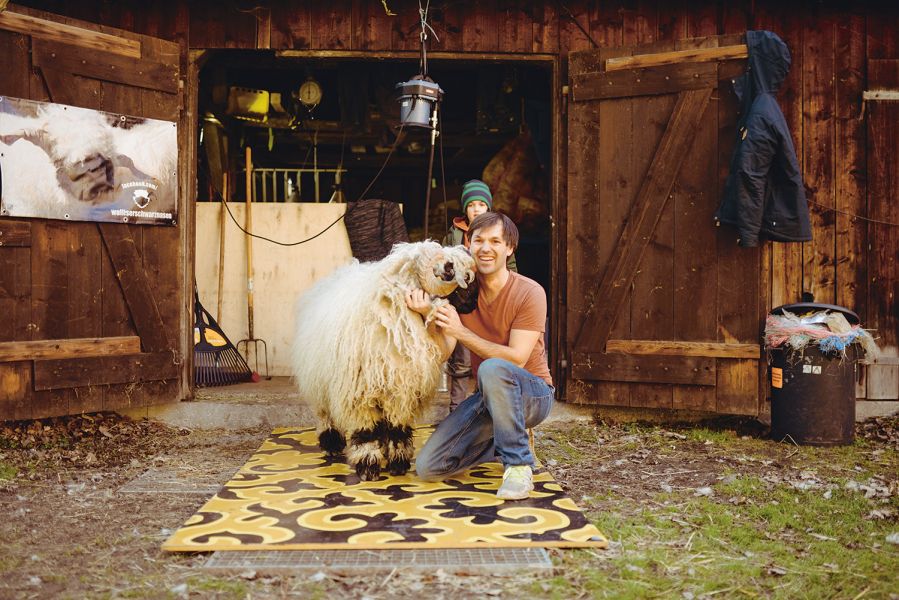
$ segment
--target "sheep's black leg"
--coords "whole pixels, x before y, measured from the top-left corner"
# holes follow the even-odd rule
[[[383,422],[379,422],[373,428],[356,430],[351,436],[348,457],[350,464],[354,465],[357,475],[364,481],[372,481],[378,479],[380,474],[380,461],[383,457],[381,447],[385,434],[385,428]]]
[[[341,455],[346,447],[346,440],[342,433],[333,428],[328,428],[321,432],[318,438],[320,447],[325,453],[327,458],[333,459]]]
[[[413,434],[412,427],[407,425],[397,425],[385,424],[386,431],[387,461],[387,470],[392,475],[403,475],[409,470],[414,453]]]

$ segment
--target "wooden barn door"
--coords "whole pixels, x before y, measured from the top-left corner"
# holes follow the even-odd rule
[[[185,329],[190,322],[184,290],[184,223],[179,219],[176,227],[0,217],[0,420],[31,418],[134,407],[180,400],[187,395]],[[179,77],[180,48],[177,44],[17,7],[0,12],[0,95],[51,102],[135,116],[178,121],[181,113]],[[180,175],[179,211],[185,215],[184,176]],[[184,140],[185,128],[179,122],[179,140]]]
[[[760,248],[738,248],[735,230],[715,227],[714,220],[735,137],[736,103],[729,80],[745,67],[745,47],[738,35],[688,40],[664,46],[605,49],[571,54],[569,68],[571,91],[568,115],[567,322],[567,399],[580,403],[671,409],[686,409],[756,415],[760,409],[764,382],[759,340],[768,301]]]

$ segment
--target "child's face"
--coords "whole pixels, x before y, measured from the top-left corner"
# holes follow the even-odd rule
[[[466,216],[470,224],[474,219],[476,217],[484,213],[488,212],[489,208],[485,202],[478,200],[472,200],[466,207]]]

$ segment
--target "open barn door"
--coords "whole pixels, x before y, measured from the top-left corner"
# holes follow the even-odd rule
[[[175,226],[2,217],[0,227],[0,419],[22,419],[142,406],[180,400],[189,393],[188,369],[190,302],[185,298],[186,240],[184,218],[175,219]],[[181,122],[180,49],[179,44],[13,6],[0,13],[0,97],[33,100],[173,122],[180,143],[187,133]],[[189,215],[183,193],[178,193],[181,218]],[[177,189],[184,190],[185,177],[179,168]],[[7,183],[22,173],[3,173]],[[88,133],[72,131],[74,137]]]
[[[738,248],[735,232],[714,226],[713,216],[719,201],[735,137],[736,103],[729,80],[745,68],[745,46],[739,36],[694,39],[649,47],[602,49],[571,54],[569,68],[571,92],[568,114],[567,333],[567,396],[572,402],[620,406],[701,410],[735,414],[758,414],[764,395],[764,366],[760,360],[760,326],[768,304],[759,248]]]

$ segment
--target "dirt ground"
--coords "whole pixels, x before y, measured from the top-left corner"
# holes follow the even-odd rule
[[[259,446],[269,430],[186,430],[147,421],[134,421],[112,414],[95,414],[40,421],[0,424],[0,511],[6,516],[0,523],[0,597],[37,598],[171,597],[272,598],[290,597],[413,598],[523,597],[634,596],[600,592],[588,585],[594,573],[612,574],[614,560],[629,551],[620,531],[604,531],[613,542],[609,550],[596,552],[551,551],[556,569],[551,578],[521,574],[509,577],[455,576],[442,572],[378,573],[361,578],[324,573],[272,574],[250,572],[223,574],[201,568],[209,555],[161,553],[160,544],[207,500],[204,494],[124,493],[122,487],[149,470],[172,474],[194,484],[215,486],[225,482]],[[536,446],[545,465],[593,521],[605,529],[602,515],[613,513],[620,518],[634,517],[648,510],[663,513],[670,507],[658,494],[682,494],[684,498],[719,495],[725,505],[740,505],[741,497],[715,491],[735,473],[784,486],[821,486],[847,468],[831,454],[801,451],[798,447],[763,440],[764,429],[752,423],[696,434],[689,428],[586,423],[549,423],[538,428]],[[863,451],[883,472],[858,482],[865,494],[872,488],[872,508],[897,531],[899,418],[886,418],[858,425],[857,436]],[[899,566],[899,553],[885,544],[884,567]],[[760,587],[751,597],[780,597],[775,588]],[[677,598],[712,597],[681,591]],[[767,570],[778,576],[777,566]]]

